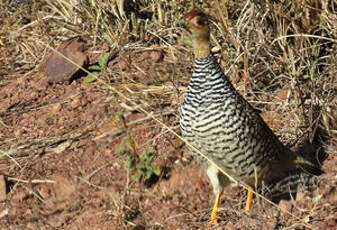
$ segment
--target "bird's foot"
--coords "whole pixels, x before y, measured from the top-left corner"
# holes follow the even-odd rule
[[[245,209],[245,211],[248,215],[251,208],[253,195],[253,192],[252,188],[249,188],[247,194],[246,204]]]
[[[219,191],[221,192],[217,193],[213,209],[212,208],[211,219],[206,225],[206,227],[209,227],[214,224],[215,226],[218,222],[218,215],[217,215],[219,211],[219,206],[221,198],[223,191]]]
[[[211,219],[206,225],[206,227],[211,227],[213,225],[217,225],[218,223],[218,213],[219,209],[217,208],[215,209],[214,207],[211,214]]]

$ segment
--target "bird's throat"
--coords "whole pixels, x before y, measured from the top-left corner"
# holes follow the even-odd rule
[[[195,39],[193,42],[194,52],[195,58],[199,58],[201,59],[207,57],[210,53],[210,44],[208,40],[204,39]]]

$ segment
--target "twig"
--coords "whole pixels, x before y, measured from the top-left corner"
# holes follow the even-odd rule
[[[27,180],[11,177],[10,177],[5,178],[9,181],[13,181],[27,184],[37,184],[50,183],[54,184],[58,182],[52,180],[46,179],[39,179]]]
[[[0,118],[0,124],[9,129],[14,129],[14,127],[6,125]]]
[[[296,37],[300,37],[315,38],[323,40],[327,40],[332,42],[337,43],[337,40],[335,39],[325,37],[321,36],[314,35],[308,34],[292,34],[294,35],[289,35],[281,36],[275,39],[271,44],[272,46],[276,41],[281,40],[285,38]]]
[[[11,154],[10,151],[6,151],[6,152],[0,149],[0,152],[3,154],[0,156],[0,160],[4,154],[6,156],[11,160],[19,167],[21,168],[20,164],[12,157],[11,158]]]

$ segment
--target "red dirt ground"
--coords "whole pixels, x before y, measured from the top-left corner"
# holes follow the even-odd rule
[[[0,149],[7,154],[0,160],[0,173],[5,176],[7,193],[0,205],[0,229],[198,229],[205,228],[213,203],[214,196],[207,177],[195,162],[185,158],[182,153],[187,151],[181,141],[142,113],[124,108],[116,108],[113,96],[97,84],[82,84],[82,79],[75,80],[70,84],[48,84],[45,76],[34,73],[20,74],[6,78],[0,85],[0,118],[1,124]],[[314,229],[337,229],[337,223],[337,166],[337,154],[330,154],[323,166],[324,174],[320,176],[318,186],[311,192],[300,192],[295,200],[280,202],[280,206],[290,211]],[[299,221],[258,199],[254,199],[254,206],[249,216],[243,212],[245,192],[241,187],[227,186],[221,207],[223,210],[219,224],[211,229],[307,229]],[[126,170],[127,155],[115,152],[118,146],[123,146],[126,139],[125,132],[119,128],[120,122],[112,122],[118,110],[122,110],[131,130],[131,134],[138,144],[140,154],[149,146],[154,146],[156,158],[153,164],[161,169],[161,176],[151,183],[135,182]],[[177,114],[177,101],[168,103],[172,111],[161,117],[167,125],[179,133]],[[128,62],[120,62],[114,64],[129,72]],[[330,142],[329,153],[336,152],[336,148]],[[143,67],[151,73],[151,66]],[[164,61],[161,65],[170,65]],[[156,110],[166,110],[162,107]],[[137,78],[146,76],[136,75]]]

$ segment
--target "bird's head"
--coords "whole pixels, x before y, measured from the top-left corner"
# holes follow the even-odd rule
[[[208,15],[207,15],[200,10],[193,10],[183,16],[183,27],[187,30],[191,37],[192,43],[193,43],[194,53],[197,58],[203,58],[210,54],[210,38],[209,19]]]
[[[192,38],[199,39],[209,39],[209,23],[208,16],[200,10],[199,9],[195,9],[184,15],[183,20],[183,24],[186,29],[192,37]]]

